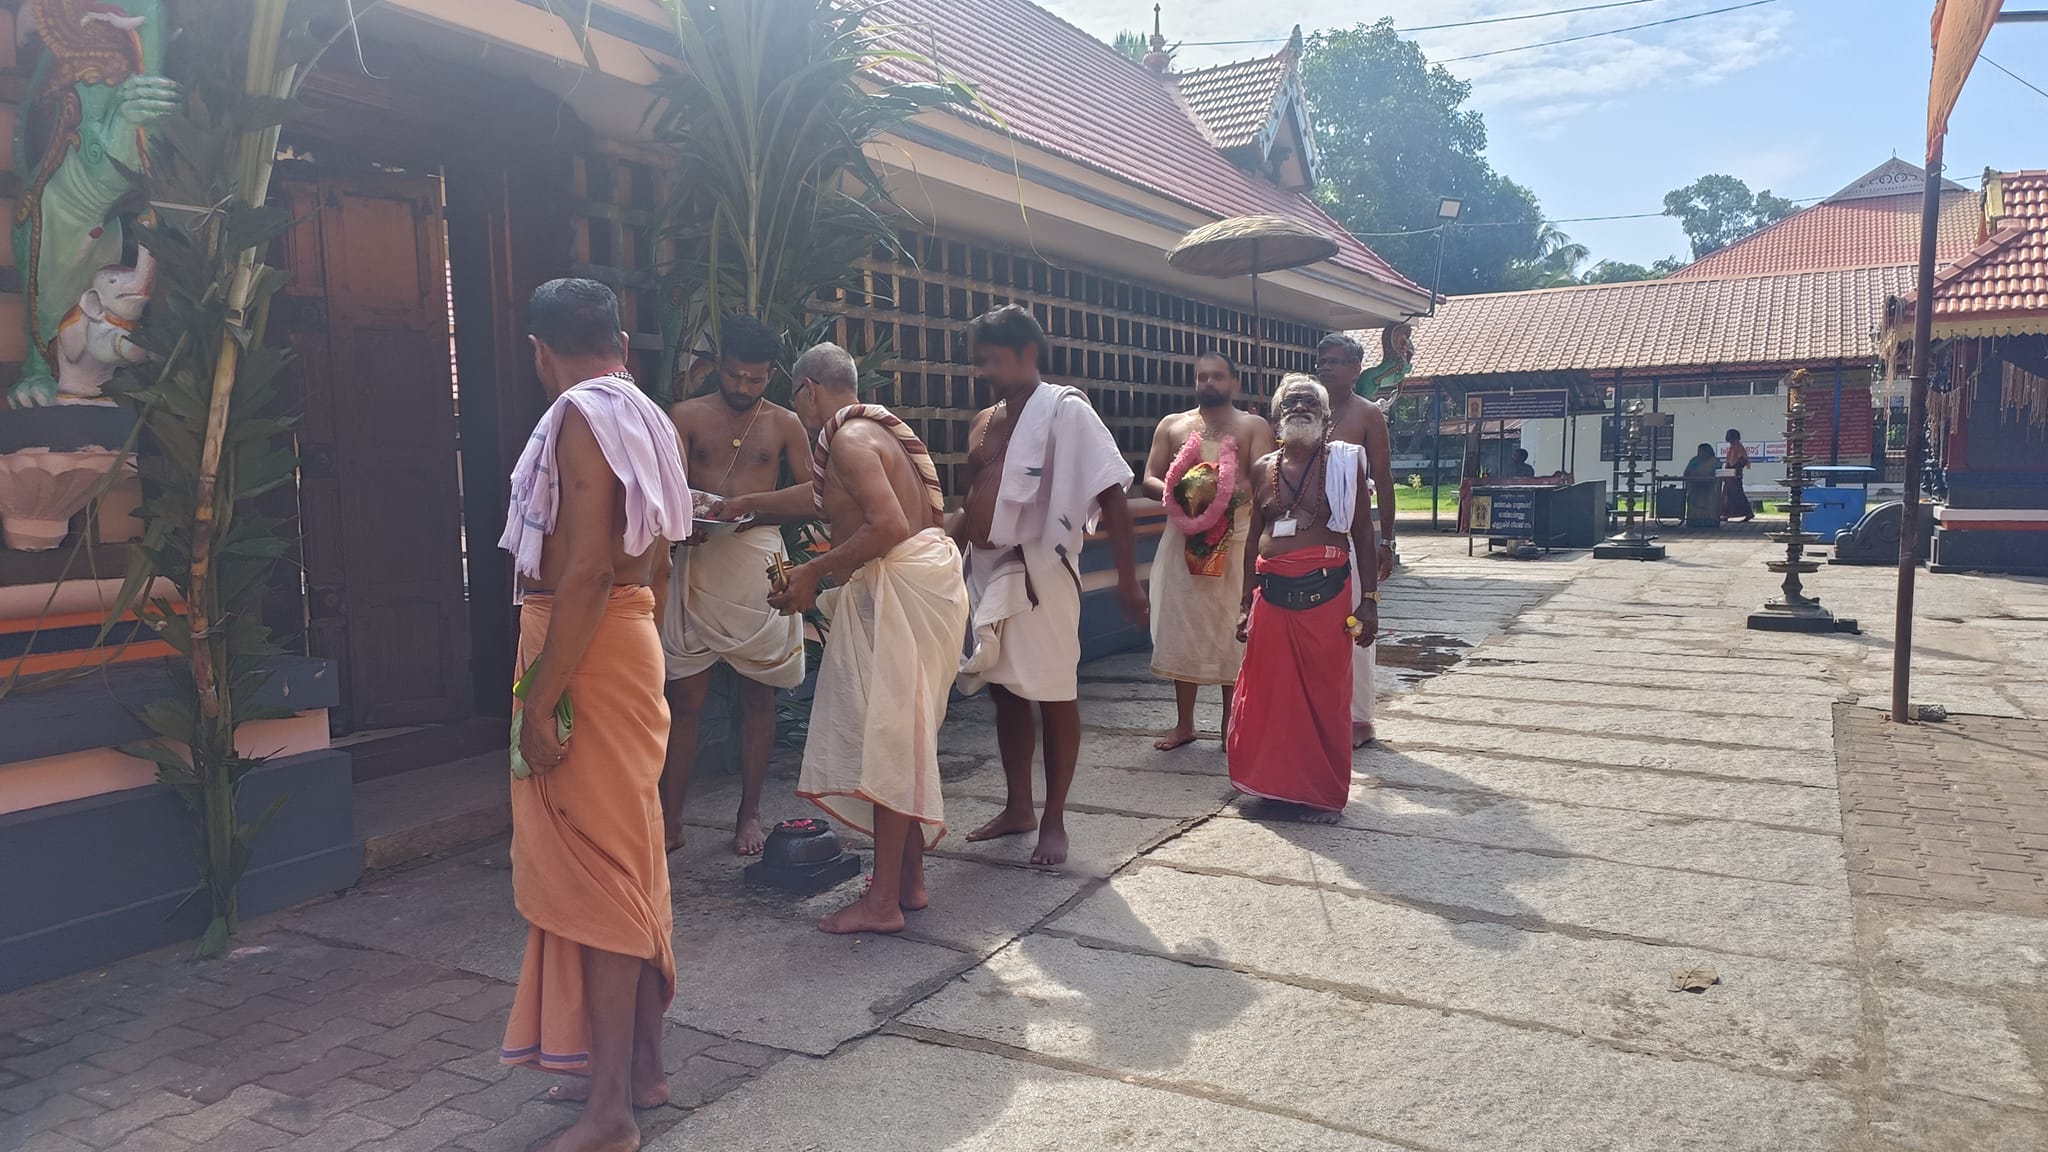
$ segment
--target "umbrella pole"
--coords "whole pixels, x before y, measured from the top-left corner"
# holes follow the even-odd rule
[[[1252,280],[1252,300],[1255,376],[1256,386],[1262,395],[1269,395],[1264,390],[1266,374],[1263,353],[1263,328],[1259,298],[1260,275],[1255,269]],[[1254,247],[1254,269],[1257,265],[1256,241]]]

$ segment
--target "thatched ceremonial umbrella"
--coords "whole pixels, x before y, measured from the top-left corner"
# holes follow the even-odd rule
[[[1169,263],[1180,270],[1203,276],[1225,278],[1249,275],[1252,279],[1255,390],[1262,381],[1264,372],[1262,319],[1259,302],[1259,277],[1262,273],[1300,267],[1330,258],[1340,250],[1337,241],[1327,233],[1293,219],[1269,215],[1248,215],[1228,218],[1187,233],[1166,256]]]

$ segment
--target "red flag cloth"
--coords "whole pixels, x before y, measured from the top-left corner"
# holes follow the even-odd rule
[[[1289,611],[1267,603],[1262,592],[1254,598],[1243,664],[1234,694],[1228,743],[1229,775],[1235,788],[1250,795],[1333,811],[1341,810],[1348,800],[1353,753],[1351,739],[1351,652],[1354,642],[1346,626],[1351,604],[1348,591],[1306,611]],[[1324,546],[1257,560],[1258,573],[1292,577],[1350,563],[1347,551]]]
[[[1930,165],[1946,132],[1949,116],[1959,97],[1965,82],[2001,10],[2003,0],[1937,0],[1931,24],[1933,55],[1928,109],[1927,144]],[[1928,179],[1937,178],[1930,171]]]

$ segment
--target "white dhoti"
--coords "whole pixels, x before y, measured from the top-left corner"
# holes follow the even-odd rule
[[[1377,642],[1371,646],[1361,648],[1354,646],[1352,660],[1354,682],[1351,708],[1353,725],[1369,725],[1373,723],[1376,674],[1376,658]],[[1351,580],[1351,606],[1354,612],[1363,601],[1363,592],[1360,579]],[[1351,559],[1355,573],[1360,560],[1354,550]],[[1370,562],[1377,564],[1376,556]]]
[[[794,688],[805,678],[805,657],[801,617],[777,613],[766,604],[772,589],[767,568],[772,559],[786,555],[781,533],[772,527],[715,534],[702,543],[678,548],[667,594],[662,634],[667,679],[676,680],[698,675],[723,660],[749,680],[777,688]]]
[[[922,827],[928,848],[945,834],[936,741],[958,665],[959,639],[966,627],[968,611],[958,550],[941,529],[926,529],[858,569],[843,587],[827,592],[820,604],[832,623],[820,671],[797,792],[841,822],[872,836],[876,806],[911,817]]]
[[[1169,520],[1165,525],[1150,570],[1152,673],[1163,678],[1199,685],[1235,684],[1244,656],[1245,645],[1236,639],[1236,627],[1242,604],[1244,557],[1250,514],[1249,500],[1238,510],[1224,545],[1203,564],[1203,572],[1190,572],[1183,532]]]
[[[1046,702],[1074,701],[1078,696],[1080,590],[1077,575],[1056,555],[1046,549],[1028,553],[1018,548],[992,549],[972,545],[966,561],[966,582],[972,624],[960,666],[960,689],[969,695],[992,683],[1026,700]]]

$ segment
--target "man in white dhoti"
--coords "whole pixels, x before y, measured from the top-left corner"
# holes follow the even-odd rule
[[[1152,673],[1175,682],[1177,725],[1154,743],[1163,752],[1181,747],[1196,740],[1194,712],[1200,685],[1222,686],[1224,740],[1228,735],[1232,692],[1246,647],[1234,636],[1244,579],[1243,556],[1252,509],[1249,475],[1251,465],[1274,449],[1274,431],[1264,418],[1234,406],[1240,391],[1239,371],[1229,358],[1212,349],[1195,360],[1196,409],[1165,417],[1156,430],[1143,481],[1143,494],[1161,500],[1168,517],[1150,570]]]
[[[1114,554],[1123,611],[1133,624],[1143,624],[1148,610],[1146,593],[1136,574],[1126,490],[1134,475],[1084,392],[1043,382],[1038,373],[1047,338],[1029,310],[1010,304],[972,322],[974,376],[990,385],[999,402],[978,415],[970,431],[968,492],[955,535],[969,543],[966,572],[973,622],[960,682],[966,692],[988,685],[996,707],[998,740],[1006,778],[1007,802],[1003,813],[968,835],[970,842],[1038,830],[1033,864],[1063,864],[1069,849],[1063,809],[1078,759],[1080,734],[1078,691],[1080,588],[1079,567],[1084,536],[1100,519]],[[1043,818],[1034,803],[1032,769],[1038,741],[1035,720],[1043,726],[1046,783]]]
[[[840,347],[826,343],[806,352],[793,369],[792,400],[807,427],[819,430],[813,455],[812,499],[831,530],[832,549],[788,573],[788,587],[771,600],[780,611],[799,614],[818,601],[830,622],[797,793],[875,840],[875,869],[863,897],[821,920],[820,929],[835,933],[901,931],[905,912],[928,906],[922,854],[945,834],[936,741],[955,675],[968,610],[958,549],[942,528],[944,506],[937,475],[924,445],[886,407],[858,402],[856,364]],[[818,586],[827,578],[844,583],[818,600]]]
[[[1364,348],[1356,338],[1342,332],[1329,334],[1319,344],[1317,352],[1317,376],[1328,392],[1332,441],[1359,445],[1368,460],[1377,521],[1376,565],[1379,582],[1390,578],[1396,562],[1396,509],[1392,474],[1391,439],[1385,412],[1355,392],[1363,366]],[[1354,685],[1352,709],[1354,747],[1361,747],[1375,739],[1373,708],[1375,696],[1375,645],[1353,649]],[[1353,582],[1354,596],[1362,585]],[[1354,563],[1368,559],[1353,556]]]
[[[787,554],[778,525],[788,519],[763,511],[742,528],[708,527],[701,518],[698,533],[677,549],[667,582],[662,637],[673,719],[662,786],[667,847],[673,852],[683,843],[682,813],[698,747],[700,719],[716,663],[725,662],[739,674],[741,797],[736,817],[734,851],[743,856],[759,854],[765,841],[758,807],[774,739],[776,690],[796,687],[806,675],[802,620],[770,609],[769,564]],[[775,489],[785,473],[798,479],[809,475],[808,438],[795,414],[762,398],[781,348],[779,335],[759,320],[735,314],[721,322],[715,388],[672,407],[671,414],[706,517],[720,497]]]

